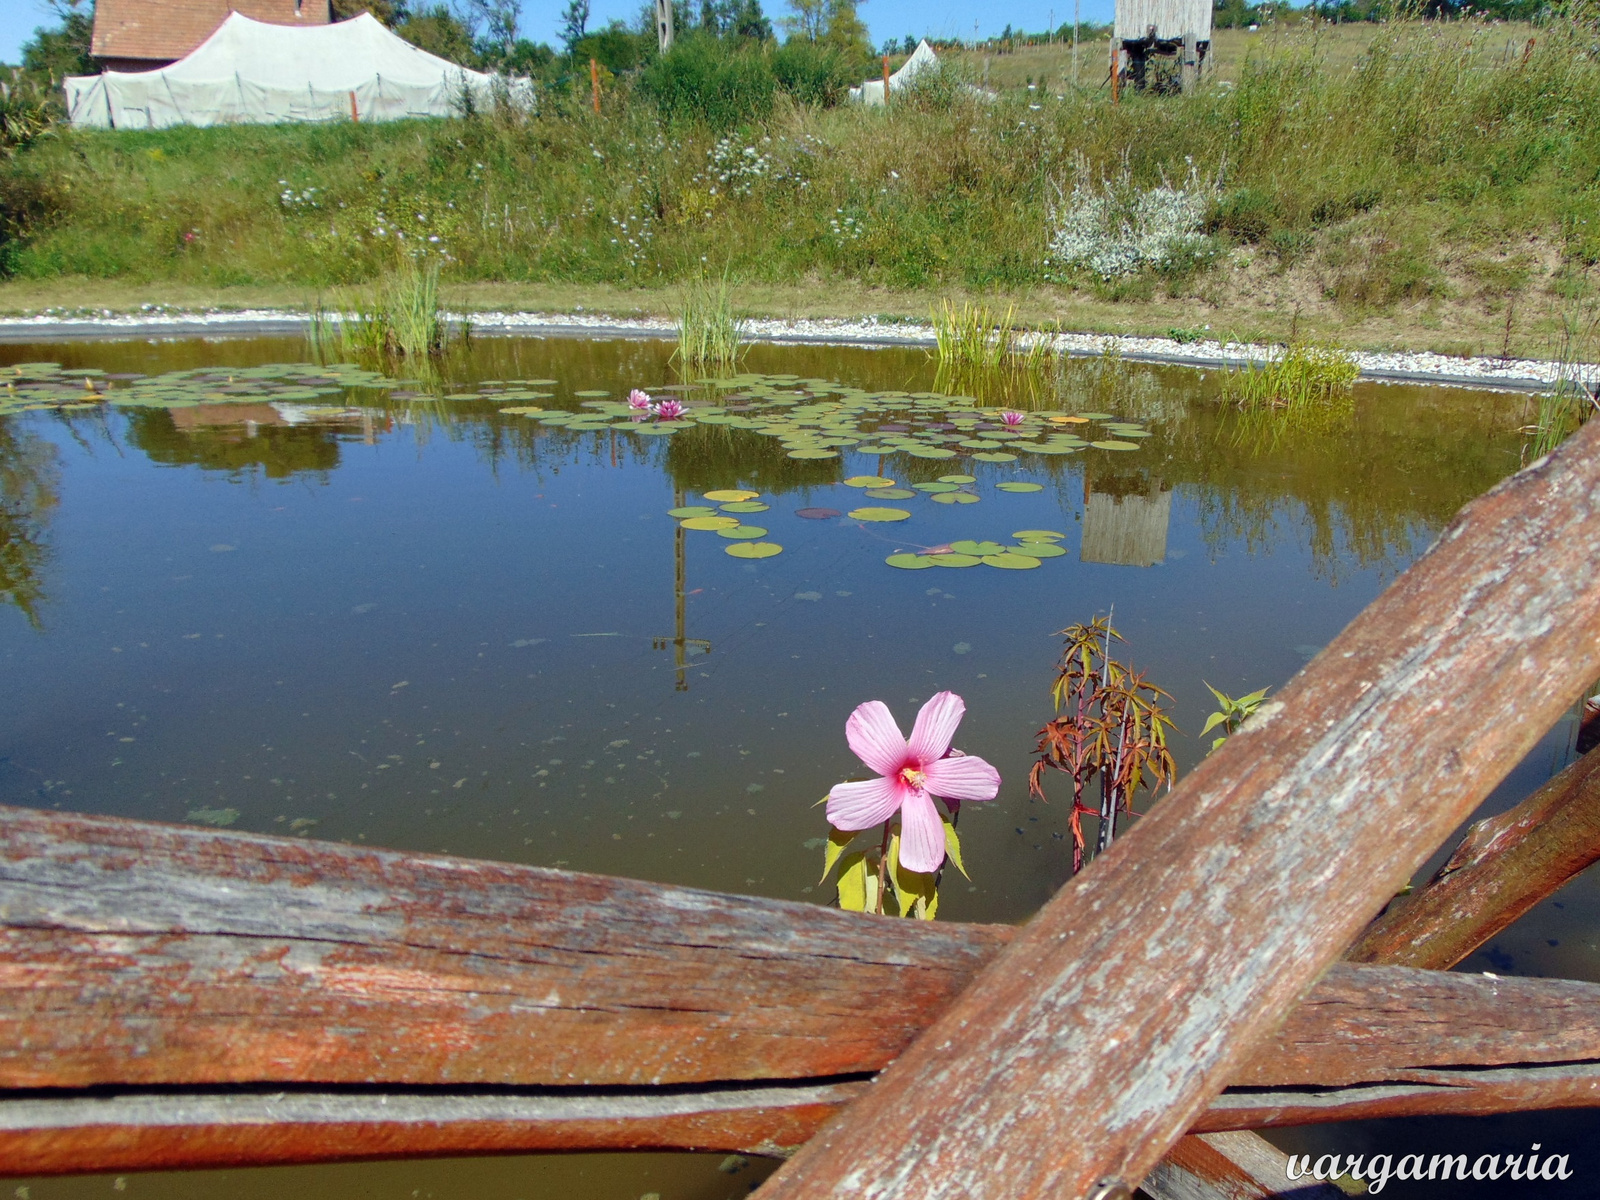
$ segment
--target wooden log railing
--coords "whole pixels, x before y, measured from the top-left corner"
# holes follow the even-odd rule
[[[804,906],[522,868],[21,810],[0,810],[0,1155],[17,1172],[519,1149],[657,1145],[785,1151],[861,1096],[766,1185],[771,1196],[1072,1196],[1139,1179],[1183,1132],[1406,1112],[1466,1112],[1600,1101],[1600,1053],[1588,985],[1327,964],[1600,668],[1600,566],[1589,553],[1600,510],[1594,428],[1480,500],[1247,728],[1022,930],[875,920]],[[1475,1036],[1441,1038],[1427,1026],[1440,1010]],[[1496,721],[1464,719],[1493,696]]]

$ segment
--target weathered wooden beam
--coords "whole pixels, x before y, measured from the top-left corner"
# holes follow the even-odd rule
[[[1506,813],[1475,823],[1437,876],[1411,896],[1396,901],[1370,925],[1346,956],[1351,960],[1444,968],[1455,965],[1600,858],[1600,749],[1586,754]]]
[[[1250,1053],[1455,825],[1465,818],[1600,671],[1600,561],[1590,551],[1600,527],[1600,425],[1590,425],[1558,450],[1469,504],[1435,544],[1236,736],[1203,763],[1123,840],[1059,893],[964,994],[881,1077],[868,1098],[823,1132],[763,1186],[768,1200],[852,1197],[987,1200],[1085,1196],[1111,1178],[1136,1183],[1196,1120]],[[1517,702],[1492,722],[1465,718],[1504,696]]]
[[[1290,1183],[1287,1156],[1258,1135],[1242,1131],[1183,1136],[1142,1182],[1140,1191],[1156,1200],[1349,1200],[1334,1184],[1308,1179]]]
[[[869,1074],[888,1064],[934,1015],[938,1001],[898,1009],[896,996],[949,997],[1014,935],[1010,928],[902,922],[638,882],[204,829],[0,808],[0,1088],[0,1163],[27,1163],[29,1173],[569,1148],[699,1148],[777,1153],[796,1147],[863,1084],[842,1076]],[[1237,1075],[1236,1083],[1275,1090],[1270,1121],[1334,1119],[1312,1088],[1396,1080],[1435,1084],[1441,1071],[1499,1070],[1510,1064],[1600,1062],[1600,985],[1459,975],[1400,968],[1337,966]],[[1570,1103],[1571,1080],[1544,1076],[1473,1099],[1480,1108],[1506,1094],[1531,1107],[1543,1085]],[[1455,1112],[1463,1100],[1438,1086],[1377,1093],[1382,1101]],[[1230,1109],[1207,1129],[1245,1120]]]

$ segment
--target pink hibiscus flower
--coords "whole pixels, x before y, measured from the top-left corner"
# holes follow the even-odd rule
[[[629,408],[635,412],[648,412],[652,406],[652,398],[645,392],[636,388],[631,391],[627,399]]]
[[[685,412],[685,408],[679,401],[668,399],[658,403],[654,410],[657,417],[662,420],[672,420],[681,418]]]
[[[948,690],[931,697],[920,710],[910,740],[905,739],[885,703],[874,700],[858,706],[847,721],[846,734],[851,750],[881,778],[837,784],[828,794],[826,814],[834,828],[852,832],[887,822],[898,810],[901,818],[900,862],[909,870],[926,873],[936,871],[944,861],[946,850],[943,822],[931,798],[936,795],[950,802],[991,800],[997,795],[1001,780],[998,771],[983,759],[951,751],[950,744],[965,710],[963,699]]]

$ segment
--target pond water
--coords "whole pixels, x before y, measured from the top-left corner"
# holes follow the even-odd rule
[[[1038,728],[1048,719],[1059,629],[1113,610],[1127,657],[1171,694],[1180,775],[1200,758],[1210,684],[1232,694],[1283,684],[1424,548],[1460,506],[1520,465],[1527,400],[1457,389],[1358,384],[1352,404],[1313,427],[1245,424],[1220,402],[1215,375],[1114,361],[1069,363],[1051,378],[985,392],[940,377],[922,350],[754,346],[735,377],[680,385],[665,343],[483,338],[439,380],[398,380],[358,368],[310,366],[298,338],[0,346],[0,708],[0,802],[494,858],[818,902],[824,818],[815,804],[835,781],[862,775],[842,736],[846,716],[864,699],[884,699],[906,727],[928,695],[950,688],[969,706],[955,744],[1002,771],[1001,797],[962,813],[967,880],[946,881],[941,918],[1017,922],[1036,910],[1070,874],[1064,791],[1040,804],[1025,786]],[[547,1196],[711,1200],[746,1193],[769,1169],[719,1155],[581,1155],[15,1182],[35,1198],[126,1193],[151,1196]],[[1600,980],[1596,892],[1585,882],[1536,911],[1464,967]],[[1571,758],[1572,722],[1552,731],[1484,809],[1504,809]],[[635,386],[685,405],[682,417],[629,415],[625,398]]]

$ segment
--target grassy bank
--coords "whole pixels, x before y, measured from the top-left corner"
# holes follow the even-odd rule
[[[1104,46],[1082,48],[1079,86],[1045,59],[992,104],[937,85],[888,111],[778,104],[767,118],[729,131],[661,115],[619,79],[597,117],[577,97],[547,96],[535,116],[496,112],[456,121],[60,134],[0,165],[7,226],[0,304],[9,309],[80,304],[304,302],[318,292],[373,280],[405,253],[443,261],[445,296],[481,305],[669,311],[675,283],[705,270],[728,273],[745,308],[780,315],[825,312],[926,316],[931,295],[1001,294],[1018,299],[1025,319],[1145,333],[1200,326],[1242,335],[1282,336],[1290,324],[1359,344],[1542,353],[1600,255],[1600,68],[1578,26],[1541,27],[1528,53],[1524,33],[1499,26],[1397,24],[1228,35],[1210,85],[1189,97],[1131,96],[1115,109],[1086,68]],[[1076,191],[1114,213],[1152,195],[1187,194],[1200,217],[1182,252],[1119,274],[1052,258],[1051,243]],[[1034,48],[1065,64],[1068,47]]]

